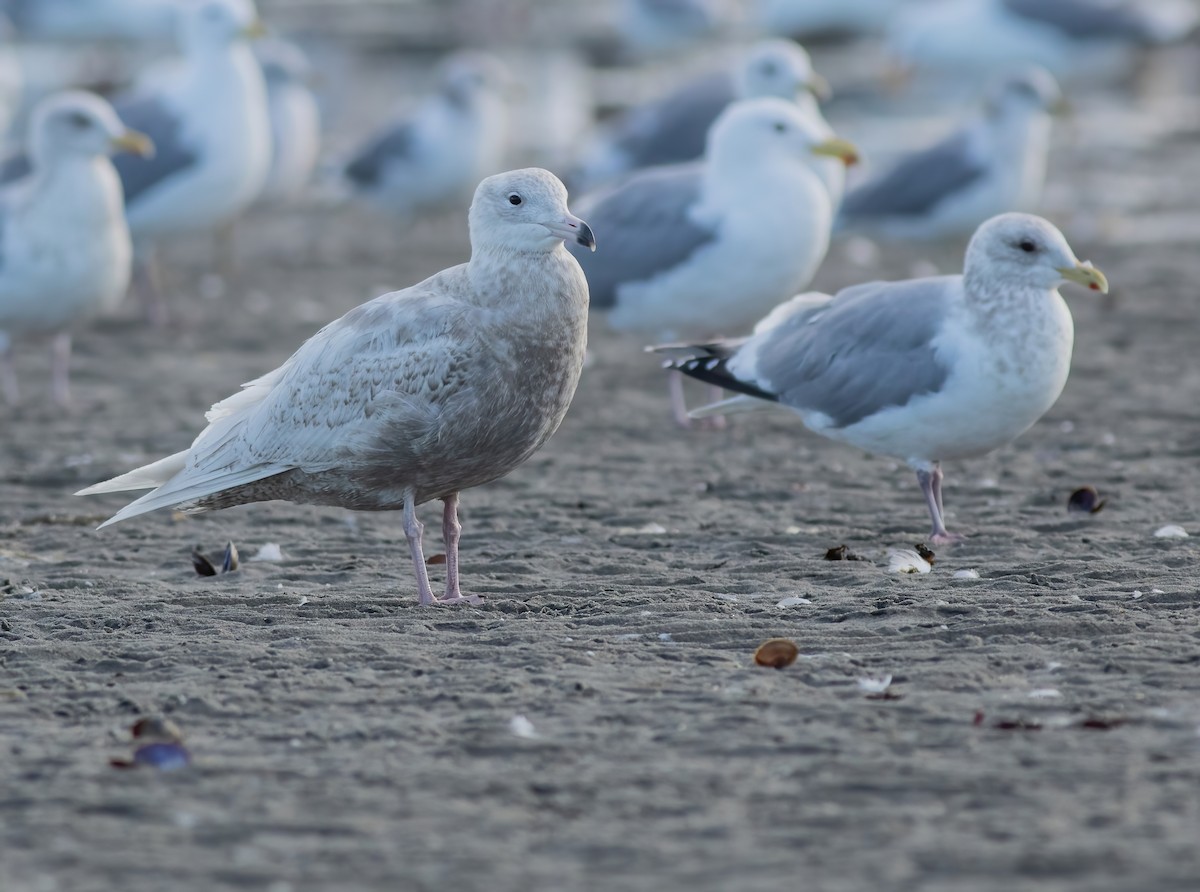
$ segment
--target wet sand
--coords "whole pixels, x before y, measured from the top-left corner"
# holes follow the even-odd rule
[[[0,415],[0,885],[8,890],[272,889],[707,890],[1183,890],[1200,877],[1200,571],[1195,540],[1154,537],[1169,522],[1200,535],[1200,368],[1195,361],[1198,258],[1193,244],[1128,244],[1085,213],[1105,207],[1115,221],[1193,207],[1200,168],[1194,133],[1182,132],[1147,152],[1128,170],[1119,146],[1085,139],[1055,157],[1051,198],[1084,212],[1054,217],[1115,285],[1110,299],[1065,289],[1078,329],[1074,371],[1059,404],[1018,442],[984,459],[946,465],[949,523],[970,536],[919,577],[886,572],[886,548],[921,542],[928,518],[909,470],[817,438],[784,412],[738,418],[729,430],[682,432],[671,424],[656,362],[594,325],[593,357],[567,421],[545,450],[506,480],[463,495],[463,587],[485,597],[480,609],[418,610],[399,518],[270,503],[185,519],[165,511],[97,534],[90,528],[122,504],[119,496],[77,500],[73,490],[187,445],[210,404],[285,359],[307,334],[361,301],[466,257],[461,214],[401,234],[354,210],[259,215],[241,230],[242,273],[224,289],[196,284],[210,263],[201,245],[177,250],[172,275],[177,327],[165,338],[139,324],[133,307],[78,337],[75,414],[64,417],[45,404],[47,357],[26,348],[18,356],[27,403]],[[167,714],[183,729],[195,763],[183,771],[114,770],[108,760],[129,755],[128,726],[147,713]],[[854,266],[836,246],[817,286],[907,275],[916,255],[953,270],[961,245],[884,248],[876,263]],[[239,572],[203,579],[190,568],[193,545],[217,554],[229,539],[242,551]],[[756,645],[778,635],[798,643],[800,660],[780,672],[753,665]],[[1089,483],[1108,500],[1098,515],[1067,514],[1067,494]],[[857,680],[891,674],[891,699],[868,699]],[[426,507],[427,554],[439,552],[437,506]],[[827,562],[825,550],[844,543],[868,561]],[[248,561],[267,542],[281,546],[282,562]]]

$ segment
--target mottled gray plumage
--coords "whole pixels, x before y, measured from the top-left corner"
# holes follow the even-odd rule
[[[961,275],[911,281],[866,283],[842,290],[827,303],[786,319],[759,345],[756,364],[760,380],[785,405],[808,411],[818,411],[831,418],[834,427],[845,427],[888,408],[906,405],[913,397],[938,390],[949,372],[936,356],[931,343],[940,330],[952,299],[951,288],[961,283]]]
[[[1158,40],[1160,32],[1159,22],[1155,17],[1153,8],[1127,0],[1000,0],[1011,13],[1026,19],[1053,27],[1071,37],[1084,39],[1103,38]]]
[[[415,149],[415,129],[411,122],[404,121],[379,134],[366,145],[347,165],[345,171],[347,178],[362,188],[375,185],[382,179],[386,166],[394,161],[409,158]]]
[[[125,154],[113,159],[124,188],[126,208],[130,207],[157,186],[174,176],[196,165],[200,156],[196,148],[187,144],[185,136],[182,131],[183,121],[171,112],[158,95],[136,94],[114,100],[113,105],[121,119],[130,127],[147,135],[155,145],[154,155],[147,158]]]
[[[568,213],[563,185],[546,171],[527,169],[489,177],[477,188],[471,210],[472,259],[408,288],[374,299],[324,327],[282,365],[211,408],[207,425],[188,450],[90,488],[84,494],[154,488],[116,514],[106,524],[168,506],[205,510],[273,499],[369,510],[403,510],[422,603],[434,603],[425,570],[415,506],[434,498],[446,501],[447,601],[457,603],[457,492],[499,478],[521,464],[554,433],[570,405],[581,371],[586,342],[587,286],[581,268],[562,247],[564,237],[595,244],[586,223]]]
[[[577,245],[569,245],[587,276],[593,307],[600,309],[615,306],[618,285],[646,280],[671,269],[717,238],[718,232],[691,220],[689,210],[699,198],[703,166],[699,163],[646,170],[632,175],[618,186],[602,193],[591,203],[584,203],[583,211],[603,242],[603,251],[593,255]]]
[[[893,215],[918,215],[928,213],[948,197],[986,175],[987,167],[973,152],[969,134],[959,131],[926,150],[918,152],[902,160],[887,173],[851,191],[845,196],[841,208],[843,218],[851,221],[858,215],[881,217]]]

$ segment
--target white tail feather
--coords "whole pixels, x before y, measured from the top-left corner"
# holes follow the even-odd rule
[[[691,410],[688,414],[689,418],[697,419],[712,416],[736,414],[763,410],[771,408],[778,404],[747,395],[739,395],[731,398]]]
[[[184,450],[147,465],[110,479],[85,488],[74,494],[78,496],[158,488],[185,468],[188,451]]]
[[[97,529],[162,508],[178,506],[287,471],[287,467],[271,465],[262,465],[237,471],[221,471],[190,479],[186,474],[180,474],[157,489],[133,501],[100,525]]]

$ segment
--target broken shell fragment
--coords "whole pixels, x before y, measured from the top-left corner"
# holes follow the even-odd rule
[[[849,547],[844,544],[838,546],[829,548],[825,554],[824,559],[828,561],[863,561],[867,559],[850,551]]]
[[[1068,512],[1077,512],[1095,514],[1102,510],[1106,504],[1106,500],[1101,499],[1097,489],[1090,485],[1085,485],[1073,491],[1068,498],[1067,508]]]
[[[787,639],[776,638],[768,640],[758,647],[754,655],[755,662],[759,665],[777,669],[781,669],[793,663],[797,659],[799,652],[798,646],[793,642]]]
[[[191,556],[193,566],[197,574],[201,576],[214,576],[219,573],[212,563],[197,547],[193,549]]]
[[[229,540],[223,554],[221,572],[224,573],[236,571],[239,566],[239,557],[237,549],[233,542]]]

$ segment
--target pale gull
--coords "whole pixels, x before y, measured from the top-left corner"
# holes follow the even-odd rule
[[[213,407],[206,417],[210,423],[187,450],[85,490],[81,494],[154,489],[113,516],[105,525],[171,505],[199,511],[275,499],[364,510],[402,510],[421,604],[473,602],[458,589],[458,492],[500,478],[524,462],[554,433],[568,409],[580,375],[585,350],[588,294],[582,270],[562,246],[564,238],[594,248],[590,227],[568,211],[564,186],[546,170],[524,169],[490,177],[479,185],[470,211],[471,259],[415,285],[370,301],[323,328],[282,365]],[[442,499],[447,579],[445,598],[435,600],[428,581],[416,505]]]
[[[1074,74],[1091,79],[1127,73],[1140,47],[1171,42],[1187,37],[1200,20],[1200,10],[1192,0],[935,0],[910,4],[892,18],[888,31],[888,49],[899,60],[910,67],[962,74],[980,73],[987,75],[1014,63],[1036,63],[1063,77]]]
[[[271,132],[272,155],[267,179],[259,199],[268,202],[287,202],[296,200],[310,184],[320,153],[321,127],[318,103],[310,85],[313,79],[312,65],[301,49],[293,43],[277,38],[258,41],[255,46],[255,53],[262,69],[266,86]]]
[[[792,103],[770,98],[741,101],[727,109],[712,128],[704,161],[649,169],[635,174],[616,188],[582,199],[579,205],[604,242],[604,249],[593,257],[574,249],[588,277],[593,309],[606,312],[611,328],[651,338],[707,337],[741,331],[770,308],[807,285],[828,249],[832,215],[830,195],[815,170],[821,161],[832,156],[848,163],[855,159],[854,148],[843,140],[825,138]],[[679,378],[672,377],[671,399],[676,420],[685,425],[687,418]]]
[[[703,155],[708,130],[723,110],[739,99],[774,97],[791,101],[816,125],[832,133],[821,112],[816,99],[828,96],[828,84],[814,69],[808,53],[799,45],[787,39],[767,39],[749,48],[733,65],[695,79],[659,99],[631,109],[599,128],[568,180],[574,186],[590,190],[636,169],[695,160]],[[832,161],[824,174],[836,202],[840,200],[844,179],[844,166]]]
[[[935,145],[902,158],[893,168],[847,192],[838,220],[838,227],[910,238],[929,238],[969,233],[990,217],[1009,211],[1037,211],[1047,168],[1053,114],[1062,106],[1062,98],[1054,78],[1042,68],[1028,67],[1001,79],[989,89],[979,114]]]
[[[370,138],[345,166],[344,177],[354,191],[379,208],[402,218],[410,217],[429,207],[451,204],[470,191],[481,178],[497,172],[503,163],[507,144],[506,72],[498,59],[479,51],[461,51],[447,58],[439,68],[437,90],[412,110]]]
[[[1056,401],[1068,378],[1073,342],[1073,318],[1056,289],[1068,280],[1105,293],[1108,281],[1092,264],[1078,261],[1060,231],[1037,216],[1009,213],[986,221],[969,242],[962,275],[858,285],[830,295],[805,293],[780,306],[759,323],[748,339],[694,346],[686,358],[666,362],[667,367],[744,394],[693,414],[745,410],[777,403],[796,411],[811,430],[834,440],[907,462],[916,472],[932,521],[931,541],[941,544],[954,540],[944,523],[941,460],[982,455],[1012,441],[1036,422]],[[676,353],[689,348],[662,348]]]
[[[117,305],[129,285],[132,253],[130,235],[124,216],[120,183],[108,157],[114,150],[149,154],[153,147],[145,137],[127,129],[107,102],[92,94],[73,91],[50,96],[39,103],[32,113],[28,154],[33,168],[26,176],[0,189],[0,380],[5,398],[15,404],[19,395],[10,354],[12,339],[52,336],[53,398],[62,407],[69,403],[69,367],[72,328]]]

